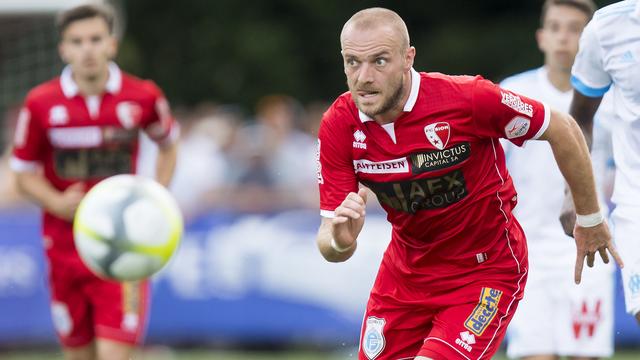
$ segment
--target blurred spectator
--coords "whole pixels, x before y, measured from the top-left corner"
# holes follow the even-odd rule
[[[264,211],[295,207],[314,207],[316,199],[315,184],[315,156],[316,142],[314,138],[301,130],[304,111],[300,104],[291,97],[283,95],[267,95],[259,101],[256,108],[256,122],[240,128],[233,151],[236,188],[233,205],[239,210]]]

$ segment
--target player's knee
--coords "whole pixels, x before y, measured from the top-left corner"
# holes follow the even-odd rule
[[[635,315],[636,320],[639,325],[640,325],[640,312],[637,312]]]

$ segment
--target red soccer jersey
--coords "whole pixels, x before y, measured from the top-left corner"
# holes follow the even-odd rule
[[[109,67],[109,76],[105,92],[101,96],[85,97],[80,94],[69,67],[65,68],[61,76],[34,88],[27,96],[17,124],[11,166],[14,171],[33,171],[42,166],[46,179],[57,189],[62,191],[72,184],[79,182],[84,183],[87,190],[101,180],[112,175],[135,172],[138,147],[139,130],[143,130],[154,140],[160,142],[174,140],[177,133],[177,127],[170,113],[169,106],[160,89],[152,81],[144,81],[124,73],[113,62]],[[74,250],[70,223],[45,212],[43,219],[43,233],[46,239],[54,242],[46,246],[63,254]]]
[[[524,234],[511,212],[516,203],[516,193],[505,165],[504,153],[497,138],[507,138],[517,145],[540,136],[548,126],[550,113],[543,104],[503,89],[481,77],[451,76],[435,73],[418,73],[412,70],[412,88],[403,113],[395,122],[382,126],[359,112],[349,93],[342,94],[324,115],[319,132],[319,155],[318,176],[321,200],[321,214],[330,218],[349,192],[357,191],[358,181],[375,192],[393,227],[392,240],[383,260],[394,273],[415,285],[428,286],[430,291],[442,291],[462,286],[471,280],[494,274],[523,273],[526,266],[526,247]]]

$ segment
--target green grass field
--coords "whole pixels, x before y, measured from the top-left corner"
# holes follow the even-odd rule
[[[206,350],[178,350],[176,351],[165,349],[146,351],[133,359],[139,360],[334,360],[355,359],[356,355],[352,352],[336,353],[331,354],[329,353],[298,351],[284,352],[238,352]],[[52,360],[63,360],[61,354],[54,351],[48,352],[15,351],[7,352],[0,351],[0,359],[5,360],[39,360],[43,359]],[[640,359],[640,349],[635,350],[620,350],[610,359],[617,360],[636,360]],[[506,360],[505,355],[501,353],[493,359],[500,360]]]

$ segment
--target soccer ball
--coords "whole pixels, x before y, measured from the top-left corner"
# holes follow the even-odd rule
[[[161,269],[168,261],[178,246],[183,230],[183,222],[181,213],[175,200],[164,187],[151,179],[133,175],[116,175],[100,182],[91,189],[80,202],[74,218],[73,229],[76,249],[83,261],[93,272],[102,277],[119,281],[132,281],[147,278]]]

